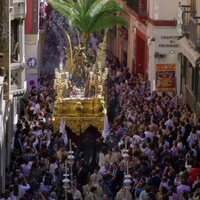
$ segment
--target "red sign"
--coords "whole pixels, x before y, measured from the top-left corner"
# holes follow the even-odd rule
[[[37,0],[28,0],[27,3],[27,13],[25,23],[26,21],[25,32],[27,34],[38,34],[39,26],[39,1]]]
[[[175,80],[175,64],[156,64],[156,91],[160,91],[171,92],[175,91],[176,87]]]

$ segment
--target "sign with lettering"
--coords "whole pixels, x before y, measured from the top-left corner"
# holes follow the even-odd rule
[[[158,45],[158,47],[165,48],[175,48],[173,47],[177,48],[179,47],[179,43],[178,42],[179,36],[161,36],[161,41]]]
[[[176,86],[175,85],[175,64],[156,64],[156,91],[160,91],[171,92],[175,91]]]

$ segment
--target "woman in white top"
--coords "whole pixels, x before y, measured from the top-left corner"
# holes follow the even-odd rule
[[[105,162],[105,156],[107,153],[107,148],[104,146],[103,146],[99,154],[99,160],[98,164],[100,168],[104,166]]]
[[[49,170],[52,175],[55,174],[55,170],[59,167],[58,166],[56,162],[56,158],[54,157],[52,157],[50,161]]]

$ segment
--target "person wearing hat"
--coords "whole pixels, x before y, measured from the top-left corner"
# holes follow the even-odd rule
[[[90,192],[86,197],[85,200],[97,200],[98,199],[96,194],[97,188],[94,186],[92,186]]]

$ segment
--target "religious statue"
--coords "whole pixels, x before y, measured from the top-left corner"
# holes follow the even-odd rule
[[[83,49],[80,45],[72,47],[70,36],[66,32],[70,46],[70,47],[65,49],[67,60],[63,66],[61,61],[60,67],[55,70],[55,82],[54,86],[57,94],[56,99],[54,106],[54,122],[56,127],[59,123],[59,119],[64,116],[68,126],[76,133],[80,133],[80,131],[84,131],[88,126],[92,125],[98,128],[99,131],[102,131],[103,127],[103,118],[106,112],[104,111],[106,110],[104,96],[104,83],[107,75],[105,65],[104,67],[105,53],[105,36],[103,43],[100,44],[100,48],[97,56],[97,58],[95,54],[95,62],[91,61],[90,55],[86,54]]]
[[[57,68],[55,70],[55,76],[54,87],[57,94],[57,99],[58,99],[62,100],[65,96],[65,94],[68,88],[68,84],[69,76],[68,72],[64,72],[63,69]]]
[[[64,71],[65,70],[72,73],[74,65],[74,61],[71,55],[72,53],[70,49],[71,48],[65,48],[64,46],[65,52],[65,56],[66,54],[67,59],[65,63],[65,66],[64,69],[65,67]]]
[[[88,80],[86,81],[85,90],[85,97],[91,97],[95,96],[96,90],[96,78],[95,74],[91,71],[89,73]]]

